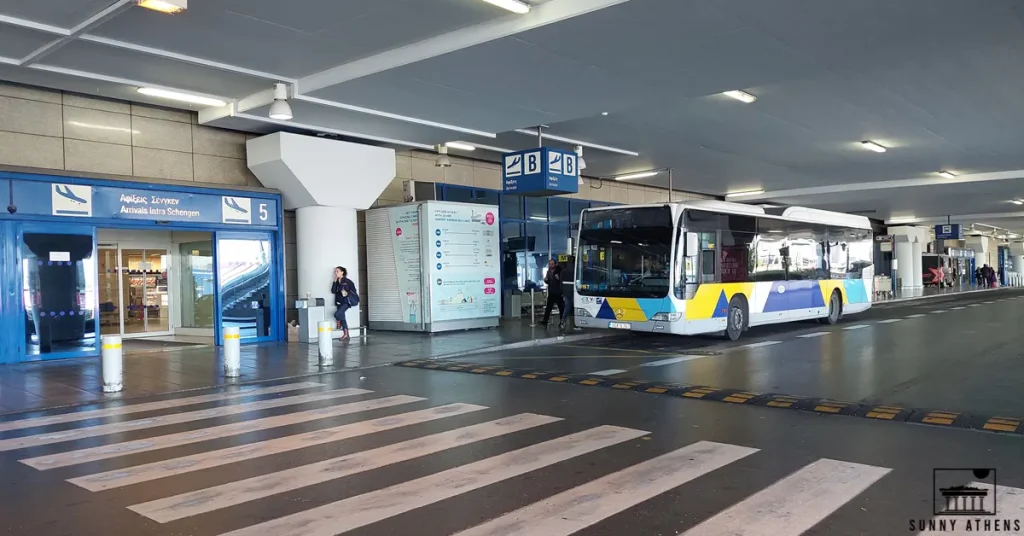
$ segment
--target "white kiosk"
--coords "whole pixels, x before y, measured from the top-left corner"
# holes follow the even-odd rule
[[[426,201],[369,210],[366,214],[366,233],[368,274],[366,294],[370,328],[384,330],[437,332],[498,326],[501,311],[499,210],[497,206],[435,201]]]

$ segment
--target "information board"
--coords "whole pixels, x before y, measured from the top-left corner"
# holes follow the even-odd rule
[[[424,206],[424,250],[430,256],[422,261],[429,266],[430,300],[430,322],[434,323],[447,321],[495,317],[500,315],[500,295],[499,291],[500,263],[499,214],[496,206],[435,202],[426,202]]]
[[[250,197],[243,194],[227,195],[184,192],[162,189],[83,185],[27,180],[0,179],[0,199],[5,199],[16,208],[15,215],[21,214],[87,218],[141,220],[177,223],[204,223],[246,226],[276,227],[278,223],[278,201],[272,198]],[[13,195],[11,195],[11,182],[13,182]]]
[[[417,205],[404,205],[389,208],[388,213],[391,229],[391,242],[395,261],[398,289],[401,300],[403,322],[415,324],[421,321],[421,282],[420,225]]]

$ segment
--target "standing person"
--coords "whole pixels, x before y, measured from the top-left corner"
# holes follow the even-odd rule
[[[547,287],[548,295],[543,319],[541,324],[547,326],[553,306],[557,305],[561,322],[564,322],[565,314],[565,308],[560,269],[556,261],[552,258],[548,264],[548,268],[544,280]]]
[[[358,293],[355,285],[351,280],[347,278],[347,269],[343,267],[339,266],[334,269],[334,280],[332,286],[331,291],[335,298],[335,304],[337,308],[334,316],[337,322],[337,327],[343,331],[342,340],[349,338],[349,328],[346,317],[346,312],[350,307],[358,305],[359,301]]]

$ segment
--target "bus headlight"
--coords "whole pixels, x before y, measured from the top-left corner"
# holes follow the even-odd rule
[[[661,312],[654,315],[651,319],[651,321],[674,322],[680,320],[682,314],[677,312],[673,313]]]
[[[575,308],[575,316],[580,317],[592,318],[593,316],[587,309],[583,308]]]

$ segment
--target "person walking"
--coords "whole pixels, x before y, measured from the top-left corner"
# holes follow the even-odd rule
[[[343,267],[339,266],[334,269],[334,280],[332,286],[331,291],[335,298],[335,305],[337,308],[334,315],[337,323],[337,328],[342,330],[342,340],[349,339],[349,327],[346,317],[346,313],[349,308],[358,305],[359,301],[358,293],[355,285],[347,276],[347,269]]]
[[[560,269],[555,259],[549,260],[547,272],[544,278],[548,293],[544,316],[541,323],[546,326],[549,321],[550,315],[554,306],[557,306],[559,312],[560,322],[564,324],[565,314],[565,308]]]

